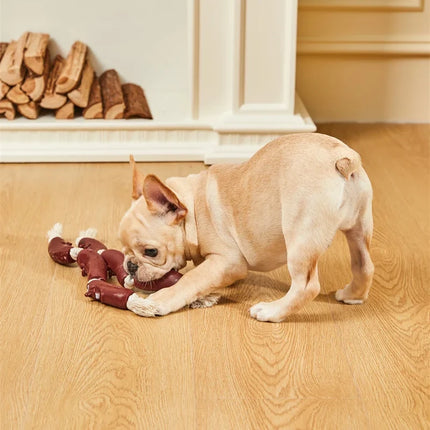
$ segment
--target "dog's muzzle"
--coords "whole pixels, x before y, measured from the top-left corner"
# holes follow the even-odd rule
[[[138,269],[138,265],[132,262],[133,261],[128,261],[127,264],[127,269],[130,275],[133,276],[134,276]]]

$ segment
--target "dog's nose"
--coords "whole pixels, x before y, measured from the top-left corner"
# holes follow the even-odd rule
[[[128,261],[127,264],[127,268],[130,275],[134,275],[136,272],[138,268],[138,265],[132,262],[133,261]]]

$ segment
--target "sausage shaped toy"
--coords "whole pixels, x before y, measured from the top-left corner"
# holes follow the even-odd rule
[[[84,249],[79,252],[77,258],[77,262],[82,271],[82,276],[88,276],[88,280],[95,279],[100,279],[106,281],[108,269],[105,261],[101,255],[91,249]]]
[[[143,298],[133,292],[132,287],[140,289],[144,292],[151,293],[170,286],[177,282],[183,275],[173,269],[157,280],[146,282],[139,282],[128,274],[124,268],[124,254],[118,250],[107,249],[105,245],[93,237],[96,233],[93,229],[82,232],[77,241],[78,247],[73,247],[72,243],[65,241],[62,237],[62,225],[58,223],[48,232],[48,253],[55,262],[65,265],[70,265],[77,262],[82,271],[82,276],[88,276],[87,291],[84,296],[90,297],[102,303],[122,309],[128,309],[139,315],[143,315],[141,309],[145,308],[142,304]],[[123,287],[113,285],[107,282],[108,272],[115,275]]]
[[[152,281],[145,282],[141,282],[136,279],[131,278],[133,282],[134,287],[147,293],[151,293],[167,287],[171,286],[177,282],[183,275],[179,272],[173,269],[168,272],[162,277],[156,280]]]
[[[92,279],[87,284],[87,291],[85,294],[86,297],[90,297],[102,303],[122,309],[127,309],[127,301],[131,295],[135,294],[132,290],[128,289],[122,287],[114,286],[102,280]]]
[[[115,286],[101,280],[94,279],[89,281],[87,284],[87,291],[85,294],[86,297],[90,297],[97,301],[121,309],[127,309],[138,315],[143,316],[147,315],[142,313],[142,309],[146,309],[144,305],[145,299],[141,297],[132,290],[118,286]],[[195,307],[201,307],[198,303]]]
[[[119,283],[126,288],[136,288],[148,294],[170,286],[174,284],[182,277],[181,273],[175,270],[172,270],[168,272],[162,277],[156,280],[145,282],[141,282],[127,273],[124,267],[124,255],[121,251],[113,249],[107,249],[103,243],[94,238],[85,237],[81,237],[76,240],[76,243],[80,246],[85,248],[85,251],[93,250],[98,252],[104,260],[110,273],[117,277]],[[86,230],[87,234],[95,234],[92,229]]]
[[[124,254],[118,250],[112,249],[98,251],[105,261],[109,269],[117,278],[121,285],[127,288],[136,288],[148,294],[170,286],[176,283],[183,275],[174,269],[168,272],[162,277],[156,280],[145,282],[141,282],[127,273],[124,268]]]
[[[125,280],[129,275],[124,268],[123,264],[124,260],[124,254],[118,250],[112,249],[108,249],[104,250],[97,251],[105,262],[110,272],[117,277],[118,282],[124,287]],[[131,286],[127,285],[128,288],[132,288],[133,284]]]
[[[63,240],[61,236],[62,236],[62,226],[60,223],[56,223],[51,230],[49,230],[47,234],[48,240],[48,252],[52,259],[56,262],[63,265],[69,265],[75,263],[76,261],[79,250],[78,248],[73,247],[72,243]]]
[[[87,249],[91,249],[95,251],[104,250],[108,249],[107,248],[104,244],[93,237],[87,236],[85,237],[79,237],[76,239],[76,243],[79,248]],[[92,228],[84,232],[80,232],[83,234],[87,233],[88,234],[94,234]]]

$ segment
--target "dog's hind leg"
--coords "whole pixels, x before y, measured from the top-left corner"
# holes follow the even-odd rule
[[[353,275],[353,281],[344,288],[337,291],[335,296],[337,300],[349,304],[361,304],[367,299],[373,278],[374,266],[370,256],[369,250],[373,229],[373,224],[371,202],[368,201],[362,211],[356,223],[350,230],[343,231],[347,239],[351,255],[351,267]]]
[[[322,251],[309,252],[309,246],[303,249],[300,247],[293,247],[288,250],[288,267],[292,281],[291,287],[286,295],[280,299],[272,302],[261,302],[250,308],[250,315],[260,321],[282,322],[288,316],[296,312],[313,299],[319,294],[320,288],[317,263]]]

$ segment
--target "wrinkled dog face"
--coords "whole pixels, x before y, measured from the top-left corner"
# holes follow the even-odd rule
[[[125,255],[124,268],[142,282],[158,279],[172,269],[178,270],[185,266],[184,231],[183,224],[187,210],[174,193],[155,176],[149,175],[145,177],[137,171],[134,162],[131,158],[133,169],[133,203],[121,221],[119,231],[120,239],[123,245],[123,251]]]
[[[138,201],[134,202],[129,210],[124,216],[120,224],[120,238],[124,248],[125,259],[124,264],[127,271],[132,272],[130,263],[138,266],[135,275],[140,282],[148,281],[160,278],[166,273],[172,269],[178,270],[185,266],[184,250],[183,243],[183,231],[180,225],[175,224],[169,225],[163,215],[153,214],[148,210],[145,199],[141,198]]]

